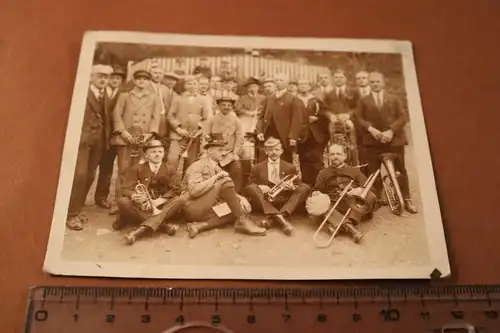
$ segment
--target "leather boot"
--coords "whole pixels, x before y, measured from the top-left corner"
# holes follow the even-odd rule
[[[408,198],[404,200],[405,204],[405,208],[409,213],[414,214],[418,213],[418,211],[414,204],[413,204],[411,199],[409,198]]]
[[[125,236],[125,238],[128,244],[131,245],[135,243],[137,239],[138,238],[142,236],[152,230],[148,227],[144,226],[140,226],[139,228],[129,233]]]
[[[121,220],[119,216],[118,215],[116,219],[112,224],[112,229],[116,231],[119,231],[126,227],[126,223],[125,223]]]
[[[194,238],[201,232],[203,228],[208,226],[208,223],[206,222],[192,222],[187,225],[187,229],[189,238]]]
[[[174,236],[176,233],[180,225],[171,223],[167,223],[165,224],[161,224],[159,230],[160,230],[170,236]]]
[[[277,214],[273,216],[274,220],[279,224],[285,235],[289,236],[291,235],[294,228],[292,224],[288,221],[285,218],[282,214]]]
[[[235,223],[234,226],[235,231],[238,232],[249,235],[254,236],[262,236],[266,235],[267,231],[265,228],[262,228],[255,225],[251,220],[246,217],[242,217],[238,218]]]
[[[352,236],[355,243],[359,243],[364,235],[363,234],[360,230],[359,230],[350,222],[345,222],[343,225],[343,226],[348,233]]]

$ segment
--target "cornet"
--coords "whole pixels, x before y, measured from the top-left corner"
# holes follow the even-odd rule
[[[156,207],[153,203],[153,201],[147,187],[138,180],[137,179],[137,183],[135,187],[135,193],[137,194],[141,194],[146,195],[146,200],[140,204],[140,209],[145,212],[151,212],[153,216],[157,215],[161,213],[161,210]]]
[[[301,175],[300,171],[298,174],[285,176],[280,182],[271,188],[269,192],[267,192],[266,197],[269,202],[273,202],[282,191],[286,188],[295,184],[292,183]]]

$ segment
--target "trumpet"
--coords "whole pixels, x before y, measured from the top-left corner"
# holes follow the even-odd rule
[[[271,188],[269,192],[267,192],[266,196],[268,201],[271,202],[275,201],[279,194],[287,187],[293,185],[293,182],[301,175],[300,171],[298,174],[292,175],[287,175],[274,186]]]
[[[146,200],[143,202],[139,204],[139,207],[142,211],[147,212],[151,212],[153,216],[159,215],[161,212],[161,210],[157,208],[154,204],[150,194],[146,186],[143,184],[138,180],[137,179],[137,183],[135,187],[135,193],[141,195],[146,195]]]
[[[368,209],[368,206],[366,198],[380,172],[380,168],[368,178],[362,188],[363,188],[361,194],[357,195],[351,195],[347,202],[349,207],[339,224],[338,224],[330,237],[326,243],[322,244],[318,242],[317,238],[320,231],[321,231],[325,224],[329,223],[328,220],[332,213],[337,208],[341,201],[353,188],[354,180],[351,180],[341,193],[339,197],[335,203],[325,216],[322,222],[314,234],[313,239],[316,245],[321,248],[328,247],[331,243],[335,237],[349,215],[353,209],[361,212],[362,213],[366,213]]]

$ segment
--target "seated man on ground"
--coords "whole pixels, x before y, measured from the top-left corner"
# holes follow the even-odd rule
[[[310,187],[301,181],[296,166],[281,159],[283,152],[283,148],[279,139],[271,137],[264,143],[267,159],[255,165],[249,180],[249,184],[245,191],[246,195],[250,200],[252,205],[256,210],[265,214],[267,218],[260,222],[260,225],[266,228],[271,228],[274,223],[278,224],[286,235],[290,235],[294,228],[288,219],[300,205],[304,203],[310,191]],[[272,188],[276,189],[282,187],[275,198],[270,197]],[[282,182],[283,178],[289,176],[289,180],[293,175],[298,176],[292,181],[286,181]]]
[[[339,203],[335,210],[342,214],[346,214],[349,207],[356,208],[351,205],[350,196],[360,195],[367,180],[366,176],[361,172],[359,168],[347,166],[345,163],[347,157],[343,146],[338,144],[332,144],[328,150],[329,154],[330,166],[320,171],[317,178],[313,193],[307,201],[307,206],[313,205],[322,200],[321,193],[329,197],[331,206],[335,204],[339,198],[342,192],[352,179],[354,180],[353,187]],[[376,197],[371,189],[366,196],[366,211],[362,211],[355,209],[351,209],[346,221],[342,224],[340,230],[349,233],[353,238],[356,243],[362,239],[363,235],[356,227],[360,221],[372,218]],[[328,229],[332,234],[337,227],[338,218],[332,213],[327,221],[329,222]]]

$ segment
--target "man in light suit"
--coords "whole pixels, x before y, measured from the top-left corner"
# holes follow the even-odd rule
[[[410,195],[409,183],[407,173],[405,166],[405,147],[408,143],[404,127],[409,119],[401,103],[396,96],[391,95],[384,90],[385,82],[384,75],[376,71],[369,74],[369,80],[371,88],[371,94],[361,99],[356,112],[356,121],[359,125],[363,133],[362,140],[365,157],[368,163],[367,172],[371,174],[380,168],[380,155],[384,153],[395,153],[398,157],[395,163],[395,167],[400,171],[401,175],[399,183],[405,202],[405,209],[412,214],[417,213],[417,209],[413,204]],[[380,201],[382,199],[382,184],[379,177],[373,186]]]
[[[245,192],[253,207],[266,215],[266,219],[260,222],[260,226],[268,228],[275,224],[279,225],[283,232],[287,235],[291,235],[294,228],[288,219],[301,204],[303,204],[310,191],[310,187],[306,184],[301,182],[299,177],[291,184],[285,186],[282,192],[278,195],[274,201],[270,202],[266,196],[272,187],[280,183],[283,178],[290,175],[297,175],[297,168],[292,164],[280,159],[283,152],[281,141],[272,137],[264,143],[267,159],[255,165]]]
[[[256,128],[257,132],[257,137],[260,142],[264,141],[270,137],[274,137],[280,140],[284,150],[283,155],[283,159],[289,163],[293,163],[293,154],[296,150],[297,143],[303,127],[303,119],[304,107],[301,101],[287,90],[289,78],[286,75],[282,74],[276,76],[275,80],[277,89],[276,93],[268,97],[263,104],[263,109],[258,119]]]
[[[121,191],[121,187],[129,170],[138,164],[141,158],[140,151],[136,152],[137,144],[136,140],[142,135],[143,141],[146,141],[154,135],[158,135],[160,124],[161,101],[159,97],[148,88],[151,75],[148,71],[139,70],[134,73],[134,87],[131,91],[121,93],[113,111],[114,131],[114,135],[111,140],[111,145],[116,145],[118,169],[118,175],[115,186],[117,200],[122,195]]]
[[[91,71],[90,85],[88,90],[80,139],[69,205],[66,224],[69,229],[76,230],[83,230],[83,223],[87,222],[87,218],[82,212],[87,195],[94,180],[95,174],[106,145],[107,129],[107,122],[105,108],[105,90],[111,74],[113,70],[110,66],[100,65],[94,65]]]
[[[177,170],[180,156],[188,144],[190,135],[201,128],[205,129],[207,120],[212,116],[212,105],[209,99],[197,93],[197,79],[193,76],[187,76],[185,79],[185,91],[182,95],[175,99],[167,115],[167,119],[171,127],[170,136],[170,146],[167,157],[167,162],[172,169]],[[183,170],[186,170],[192,163],[196,161],[201,149],[200,135],[193,139],[187,155]]]

